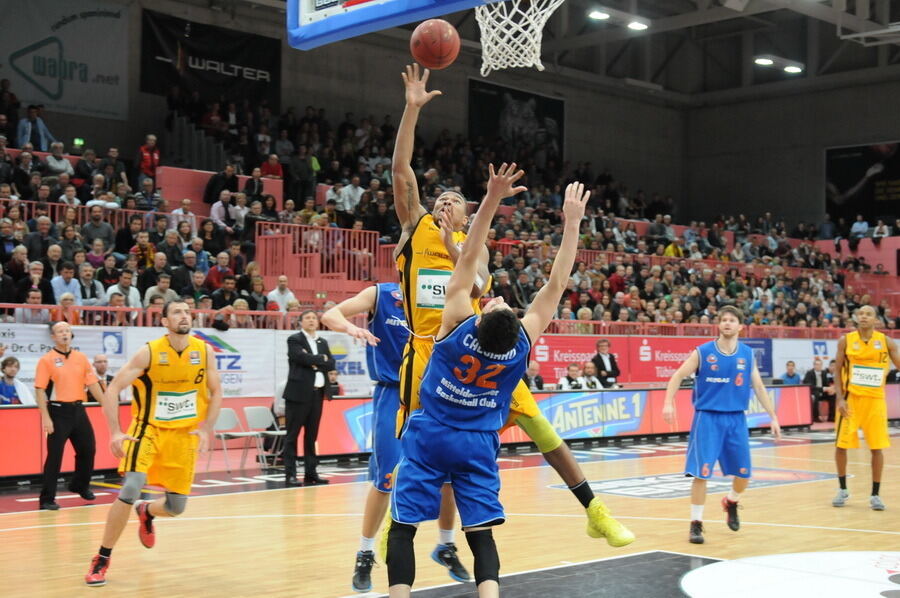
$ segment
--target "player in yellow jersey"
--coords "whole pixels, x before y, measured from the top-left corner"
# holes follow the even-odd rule
[[[884,464],[883,449],[890,446],[887,412],[884,388],[891,363],[900,369],[900,352],[894,340],[875,330],[876,314],[874,307],[866,305],[856,310],[855,315],[857,330],[849,333],[839,340],[836,359],[836,371],[840,373],[840,383],[835,385],[836,393],[836,446],[835,457],[840,488],[832,502],[834,507],[843,507],[849,497],[846,484],[847,460],[847,449],[859,447],[858,430],[862,429],[867,444],[871,452],[872,488],[870,503],[872,510],[881,511],[886,508],[879,494],[881,477]]]
[[[425,90],[430,71],[420,74],[419,65],[411,65],[402,75],[405,86],[406,105],[398,130],[392,165],[395,210],[403,230],[395,254],[400,275],[404,306],[411,333],[400,374],[401,424],[407,414],[418,408],[420,383],[440,327],[447,283],[460,253],[461,244],[467,235],[461,231],[468,224],[466,199],[458,192],[448,190],[437,197],[432,213],[428,213],[421,204],[415,174],[411,166],[415,128],[421,108],[442,92]],[[635,540],[633,534],[611,517],[605,505],[596,497],[568,447],[542,413],[523,381],[513,391],[509,425],[515,423],[525,431],[585,508],[588,516],[587,533],[594,538],[605,537],[612,546],[623,546]],[[472,295],[476,313],[480,313],[477,300],[489,288],[488,253],[486,246],[481,251]],[[452,533],[453,515],[443,508],[439,523],[443,542]],[[443,507],[453,505],[445,492]],[[440,556],[432,556],[441,562]]]
[[[162,308],[162,324],[168,331],[166,335],[143,346],[114,377],[104,396],[103,409],[110,431],[110,450],[120,460],[119,471],[125,477],[118,498],[110,508],[99,553],[93,559],[84,581],[91,586],[105,585],[111,552],[128,521],[132,505],[139,517],[139,539],[145,547],[152,548],[155,542],[154,517],[175,517],[183,512],[191,489],[197,452],[205,452],[221,405],[222,393],[214,355],[202,340],[190,336],[191,312],[185,301],[173,300]],[[133,389],[132,420],[127,435],[121,431],[118,416],[118,394],[130,385]],[[152,501],[138,501],[146,482],[166,489],[165,496]]]

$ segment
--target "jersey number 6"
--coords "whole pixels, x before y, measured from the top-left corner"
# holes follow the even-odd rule
[[[467,367],[464,371],[457,367],[453,368],[453,373],[462,384],[474,384],[480,388],[491,389],[497,389],[497,383],[489,380],[504,370],[506,366],[499,364],[490,364],[484,368],[484,373],[480,374],[482,367],[480,360],[476,357],[470,354],[462,355],[460,361]]]

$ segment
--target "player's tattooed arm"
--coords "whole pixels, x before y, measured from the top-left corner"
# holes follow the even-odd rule
[[[395,210],[401,225],[405,232],[410,232],[419,220],[426,212],[421,204],[414,171],[411,166],[414,146],[415,129],[420,109],[441,91],[434,90],[428,93],[425,89],[429,74],[427,68],[421,76],[418,65],[407,66],[402,76],[404,82],[406,105],[398,128],[392,163],[393,184],[396,192],[394,198]]]

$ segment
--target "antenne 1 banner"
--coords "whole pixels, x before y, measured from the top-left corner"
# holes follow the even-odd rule
[[[119,120],[128,119],[128,84],[127,71],[129,10],[127,6],[98,1],[18,0],[0,0],[0,14],[2,18],[2,34],[0,38],[0,78],[9,78],[12,90],[23,104],[20,116],[24,116],[24,107],[30,104],[43,104],[49,113],[56,112]]]
[[[174,85],[189,93],[197,91],[204,100],[224,98],[233,101],[249,100],[253,102],[265,100],[275,109],[279,103],[281,64],[281,40],[194,22],[144,9],[142,18],[141,71],[141,91],[164,96]]]

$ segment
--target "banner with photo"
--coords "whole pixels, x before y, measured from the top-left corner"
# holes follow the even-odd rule
[[[849,226],[854,221],[857,214],[862,214],[871,226],[875,226],[878,218],[886,218],[886,224],[893,226],[893,218],[900,217],[900,141],[826,149],[825,162],[826,188],[826,210],[836,222],[839,217],[843,217]]]
[[[256,104],[265,99],[276,110],[280,99],[281,59],[282,44],[280,40],[235,30],[198,23],[144,9],[142,18],[141,69],[141,91],[164,96],[172,87],[180,87],[187,97],[196,90],[204,100],[224,98],[235,101],[247,99]]]
[[[52,113],[63,113],[125,121],[128,117],[128,92],[129,8],[122,4],[114,4],[97,0],[73,0],[66,2],[55,0],[31,0],[27,2],[0,0],[0,13],[3,23],[0,39],[0,79],[10,79],[11,88],[25,107],[30,104],[43,104],[51,117],[48,125],[52,133]]]
[[[521,151],[527,150],[539,167],[543,167],[547,160],[556,160],[558,165],[564,154],[565,114],[565,104],[564,100],[485,82],[477,79],[469,79],[468,110],[468,130],[470,139],[484,138],[488,144],[492,144],[498,139],[502,140],[502,145],[508,153],[498,157],[498,161],[515,159]]]

